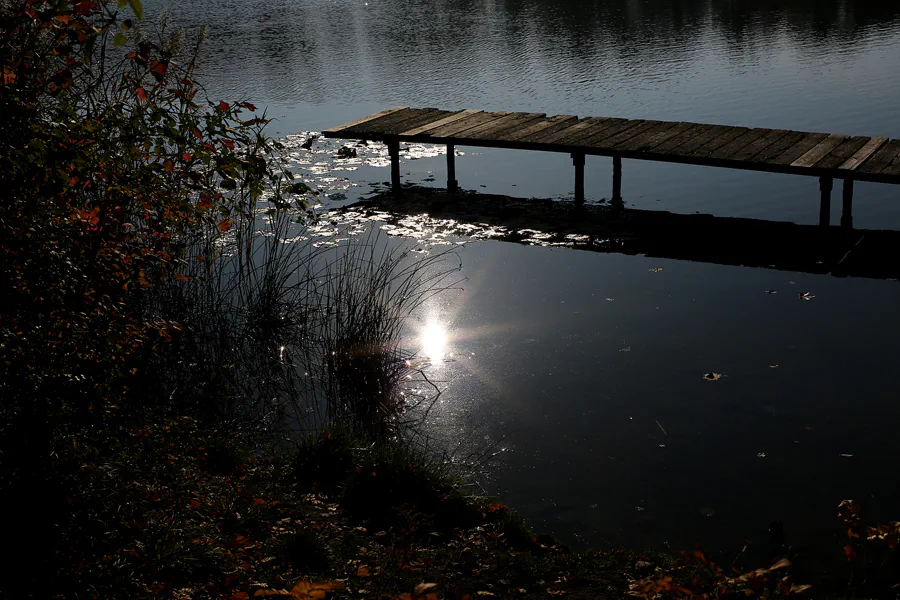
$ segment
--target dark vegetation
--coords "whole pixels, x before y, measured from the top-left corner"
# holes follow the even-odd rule
[[[0,396],[0,509],[7,538],[0,598],[323,598],[327,596],[408,598],[531,597],[613,598],[628,593],[645,597],[769,597],[803,592],[785,576],[789,560],[742,574],[718,567],[699,551],[679,559],[624,552],[574,553],[548,537],[534,535],[508,507],[463,493],[462,470],[428,450],[411,425],[427,410],[434,393],[400,393],[406,380],[427,388],[427,378],[410,366],[398,341],[403,319],[425,298],[446,288],[453,266],[445,254],[412,262],[406,252],[367,238],[331,252],[285,242],[311,190],[282,168],[278,144],[262,134],[266,121],[248,101],[208,101],[194,76],[198,44],[186,49],[183,34],[141,23],[140,0],[10,0],[0,6]],[[894,549],[898,543],[898,525],[862,531],[858,508],[842,505],[850,536],[846,557],[867,566],[862,539]]]

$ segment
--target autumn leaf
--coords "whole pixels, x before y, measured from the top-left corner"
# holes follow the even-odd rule
[[[218,227],[222,233],[226,232],[230,229],[232,225],[232,221],[227,219],[224,219],[218,223]]]
[[[800,585],[792,585],[789,591],[789,594],[799,594],[809,590],[812,586],[808,584]]]
[[[268,589],[260,589],[253,593],[253,598],[262,597],[270,597],[274,596],[279,597],[284,597],[288,598],[292,597],[290,592],[286,590],[280,589],[276,590]]]
[[[139,98],[144,101],[147,101],[147,95],[146,91],[142,88],[137,88],[136,93]]]
[[[724,377],[725,376],[719,373],[709,372],[711,373],[707,373],[702,377],[706,380],[711,381],[717,381]]]
[[[324,599],[331,592],[343,589],[345,585],[335,582],[322,582],[300,581],[290,590],[290,596],[296,600],[313,600]]]
[[[425,594],[430,590],[436,587],[438,585],[435,583],[419,583],[414,589],[413,598],[418,598]]]
[[[186,275],[181,273],[177,273],[176,275],[175,273],[174,279],[177,281],[188,282],[190,278]]]
[[[360,565],[357,570],[356,575],[359,577],[370,577],[371,575],[367,565]]]
[[[220,101],[218,105],[219,110],[224,112],[229,110],[229,104],[223,101]]]

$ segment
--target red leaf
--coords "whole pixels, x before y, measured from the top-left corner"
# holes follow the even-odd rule
[[[192,159],[192,155],[186,152],[184,153],[183,153],[181,157],[186,162],[190,162]]]
[[[236,592],[231,596],[231,600],[249,600],[249,595],[245,592]]]
[[[147,99],[147,95],[146,91],[142,88],[137,88],[136,93],[139,98],[144,101],[148,100]]]
[[[219,110],[224,112],[229,110],[229,104],[223,101],[220,101],[218,105]]]
[[[235,145],[233,141],[229,139],[223,138],[222,140],[221,138],[221,143],[230,149],[233,150],[235,149]]]
[[[850,562],[857,556],[856,548],[852,545],[847,544],[844,548],[845,555]]]
[[[228,231],[231,227],[232,226],[232,222],[233,221],[225,219],[227,220],[223,220],[218,223],[218,227],[223,233]]]
[[[77,14],[85,16],[90,15],[91,11],[96,7],[93,2],[89,0],[83,0],[75,5],[74,9]]]

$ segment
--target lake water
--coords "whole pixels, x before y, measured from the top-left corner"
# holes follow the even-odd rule
[[[425,351],[443,357],[428,371],[445,389],[430,422],[439,437],[505,450],[488,469],[483,485],[543,529],[574,543],[686,547],[696,542],[725,551],[739,549],[745,538],[764,542],[769,521],[784,521],[789,543],[801,549],[836,534],[836,504],[845,497],[859,500],[868,518],[900,518],[898,363],[900,359],[900,285],[895,281],[847,278],[476,240],[458,247],[465,289],[434,300],[411,328],[423,331]],[[169,9],[175,22],[188,28],[210,25],[202,69],[212,98],[252,100],[278,119],[271,132],[280,135],[319,130],[395,105],[614,116],[900,137],[900,4],[875,0],[611,0],[270,0],[146,1],[148,13]],[[628,207],[810,223],[819,219],[816,179],[625,160],[623,194]],[[573,172],[568,155],[462,148],[456,173],[462,187],[501,195],[563,199],[572,193]],[[860,228],[900,229],[900,189],[857,183],[853,222]],[[351,171],[314,170],[313,182],[350,202],[389,177],[386,167],[364,166]],[[445,181],[444,160],[439,156],[403,162],[404,179],[438,187]],[[611,189],[611,160],[588,156],[585,191],[589,201],[603,199]],[[716,382],[702,378],[709,371],[726,375]]]

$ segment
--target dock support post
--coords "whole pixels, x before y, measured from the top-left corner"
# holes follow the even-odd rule
[[[458,185],[456,180],[455,169],[455,148],[454,144],[447,144],[447,189],[449,194],[452,195],[456,193]]]
[[[620,156],[613,156],[613,179],[612,202],[615,203],[621,203],[622,199],[621,192],[622,165]]]
[[[831,194],[833,186],[833,179],[830,177],[820,177],[820,190],[821,194],[820,211],[819,225],[827,228],[830,224],[830,208]]]
[[[842,228],[853,229],[852,208],[853,187],[854,181],[850,178],[845,178],[843,184],[843,201],[841,223]]]
[[[391,181],[392,193],[395,197],[399,197],[401,194],[400,167],[399,154],[399,140],[395,138],[387,139],[387,143],[391,164]]]
[[[571,155],[575,169],[575,201],[580,204],[584,204],[584,176],[585,154],[576,152],[571,154]]]

